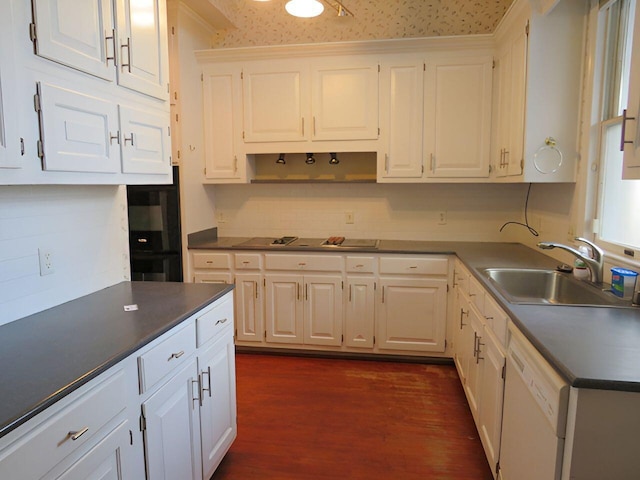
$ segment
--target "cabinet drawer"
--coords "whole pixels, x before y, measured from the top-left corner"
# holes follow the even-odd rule
[[[366,257],[346,256],[346,271],[349,273],[356,273],[360,272],[365,273],[374,273],[375,259],[374,257]]]
[[[333,255],[277,255],[267,254],[265,257],[265,268],[271,270],[299,270],[322,271],[340,271],[342,264],[342,257]]]
[[[216,336],[221,331],[226,327],[233,324],[233,294],[231,293],[226,295],[210,310],[197,317],[196,322],[196,329],[197,347],[200,347]]]
[[[41,478],[48,470],[87,442],[105,425],[119,413],[125,409],[127,396],[124,371],[119,371],[105,380],[35,427],[0,454],[0,479],[14,479]]]
[[[448,259],[444,258],[427,258],[405,257],[380,257],[380,274],[404,274],[427,275],[447,275],[448,271]]]
[[[143,393],[150,388],[163,377],[187,358],[195,351],[195,324],[190,322],[187,326],[181,329],[139,357],[138,358],[138,363],[140,379],[140,393]]]
[[[468,296],[469,292],[469,273],[460,263],[456,263],[454,274],[454,284],[459,290],[463,292]]]
[[[235,254],[235,269],[252,269],[256,270],[261,268],[261,256],[258,254]]]
[[[469,299],[476,307],[481,314],[484,315],[485,301],[485,291],[482,285],[473,277],[473,276],[469,276]]]
[[[209,269],[229,269],[231,266],[230,254],[226,253],[193,253],[193,262],[194,268]]]

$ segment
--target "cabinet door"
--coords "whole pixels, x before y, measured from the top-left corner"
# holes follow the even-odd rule
[[[496,126],[497,130],[496,135],[496,151],[494,152],[497,177],[504,177],[508,175],[508,164],[510,152],[509,148],[510,130],[512,129],[510,112],[513,99],[511,93],[511,78],[512,74],[511,55],[511,44],[508,44],[499,51],[496,64],[497,70],[497,105]]]
[[[216,66],[215,71],[208,71],[204,73],[203,82],[204,117],[205,139],[205,178],[210,179],[240,179],[236,146],[236,133],[240,129],[241,121],[239,117],[241,100],[239,96],[240,82],[240,68],[236,66]]]
[[[209,479],[212,475],[237,435],[236,410],[235,365],[235,354],[232,329],[230,327],[225,335],[198,356],[198,362],[202,384],[201,392],[202,398],[202,405],[200,413],[202,450],[202,479]]]
[[[120,171],[120,152],[117,144],[118,134],[118,115],[116,105],[109,101],[92,95],[44,83],[39,86],[40,109],[41,149],[44,170],[53,171],[115,173]]]
[[[626,121],[623,130],[622,147],[623,145],[623,179],[640,179],[640,6],[636,6],[635,11],[635,18],[633,24],[633,38],[627,107],[627,116],[635,119]]]
[[[297,61],[279,61],[275,62],[254,62],[242,71],[243,109],[244,130],[243,137],[245,142],[301,141],[307,138],[310,125],[305,125],[305,116],[308,124],[309,88],[308,68]]]
[[[166,20],[166,0],[148,0],[144,1],[128,0],[115,0],[118,31],[119,54],[120,58],[118,73],[118,84],[134,90],[164,100],[168,100],[169,96],[168,44]]]
[[[112,480],[124,480],[128,478],[127,465],[123,460],[130,441],[129,430],[130,426],[126,420],[118,426],[95,444],[92,448],[62,474],[53,476],[47,475],[41,480],[85,480],[89,479]]]
[[[165,384],[141,406],[146,425],[144,435],[147,475],[149,479],[180,480],[202,479],[200,444],[200,429],[198,373],[195,357],[183,367]]]
[[[276,275],[266,274],[266,338],[268,342],[303,344],[303,300],[302,295],[303,277],[299,275]]]
[[[0,51],[0,168],[17,168],[21,166],[20,155],[20,147],[17,118],[18,114],[15,98],[16,87],[15,82],[15,63],[12,36],[13,21],[12,2],[0,2],[0,43],[2,47]]]
[[[480,397],[483,380],[482,374],[483,358],[485,350],[485,342],[483,338],[483,325],[477,311],[470,305],[469,312],[469,324],[470,328],[466,331],[467,335],[464,340],[467,348],[471,348],[471,357],[469,357],[469,363],[465,385],[465,391],[468,400],[469,406],[477,425],[479,425],[479,415]]]
[[[116,72],[115,66],[116,44],[111,0],[87,0],[76,2],[61,0],[32,0],[35,29],[35,50],[38,55],[110,81],[115,80]]]
[[[489,173],[492,79],[492,58],[488,56],[443,59],[427,63],[425,79],[425,102],[424,149],[425,155],[429,155],[429,177],[488,177]]]
[[[312,140],[355,140],[378,139],[378,63],[367,60],[361,61],[351,59],[343,65],[336,65],[335,60],[322,66],[318,62],[314,62],[312,77]]]
[[[260,274],[237,274],[235,283],[236,313],[235,323],[237,340],[248,341],[262,342],[264,337],[263,296],[261,292],[262,278]]]
[[[460,290],[458,294],[459,310],[456,315],[456,319],[455,328],[457,332],[454,360],[460,376],[463,386],[466,385],[469,374],[469,369],[472,359],[475,360],[473,355],[474,349],[474,337],[469,318],[470,310],[470,305],[466,296]]]
[[[444,352],[446,317],[446,279],[411,279],[380,277],[381,292],[378,321],[379,347],[384,349]]]
[[[319,275],[317,276],[304,276],[304,344],[340,346],[342,342],[342,323],[343,315],[342,276]]]
[[[480,399],[478,428],[482,442],[489,464],[492,468],[496,465],[499,459],[500,442],[502,422],[502,409],[503,405],[505,356],[499,348],[497,340],[485,325],[479,357],[480,356],[482,364],[482,382],[479,394]]]
[[[119,106],[121,131],[122,173],[161,174],[166,175],[171,173],[171,161],[170,154],[171,150],[169,134],[169,119],[168,112],[135,109],[129,107]]]
[[[363,277],[348,277],[347,282],[348,295],[347,300],[347,305],[345,313],[345,345],[349,347],[355,347],[372,348],[373,344],[375,315],[375,282],[373,278]]]
[[[507,175],[511,176],[523,174],[524,154],[525,119],[527,64],[528,40],[528,24],[520,26],[519,32],[513,40],[510,51],[510,87],[509,118],[510,126],[508,136],[508,152],[505,156],[507,167]]]
[[[423,125],[424,61],[413,56],[394,56],[383,63],[381,73],[381,109],[382,136],[385,142],[385,155],[381,178],[421,178],[423,173],[423,156],[422,145]]]

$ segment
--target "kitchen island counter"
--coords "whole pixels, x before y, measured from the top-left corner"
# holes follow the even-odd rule
[[[158,337],[230,291],[234,286],[215,284],[195,284],[151,282],[123,282],[94,293],[10,323],[0,326],[0,364],[4,365],[0,372],[0,438],[6,434]],[[125,306],[138,306],[126,311]]]
[[[475,277],[496,300],[518,327],[551,365],[574,387],[640,392],[640,308],[623,308],[511,304],[503,296],[480,271],[485,268],[530,268],[555,269],[559,262],[537,250],[517,243],[483,242],[448,242],[381,240],[377,248],[348,249],[344,252],[395,254],[439,254],[456,255],[472,272]],[[265,248],[238,248],[233,246],[249,239],[243,237],[221,237],[215,240],[189,243],[189,248],[195,250],[205,249],[236,250],[265,250]],[[322,247],[280,246],[269,248],[265,251],[302,251],[332,253],[341,252],[340,248],[328,250]],[[317,239],[317,245],[323,240]]]

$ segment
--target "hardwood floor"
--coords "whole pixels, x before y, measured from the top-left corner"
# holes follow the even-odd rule
[[[211,480],[297,480],[352,479],[489,480],[493,478],[488,465],[454,366],[265,355],[237,354],[238,437]]]

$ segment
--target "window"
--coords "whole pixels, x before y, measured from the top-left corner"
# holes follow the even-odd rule
[[[638,205],[640,201],[640,180],[622,180],[622,154],[620,147],[623,108],[626,108],[633,28],[632,24],[634,0],[613,0],[605,5],[601,11],[600,27],[604,29],[603,39],[604,43],[602,50],[603,55],[600,98],[601,102],[600,145],[600,168],[598,208],[599,225],[596,229],[599,242],[607,249],[613,251],[620,251],[621,247],[640,250],[640,222],[638,222]]]

